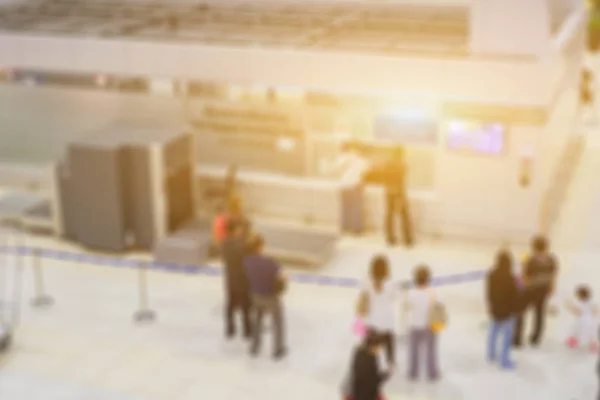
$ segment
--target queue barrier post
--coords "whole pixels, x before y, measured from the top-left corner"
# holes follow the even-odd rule
[[[32,306],[38,308],[46,308],[51,307],[54,303],[54,299],[45,292],[45,287],[44,282],[42,265],[41,258],[41,249],[35,248],[32,252],[32,261],[34,278],[35,296],[32,300],[31,303]]]
[[[156,319],[156,313],[149,308],[148,295],[148,288],[147,271],[149,266],[149,262],[145,261],[140,261],[138,265],[138,282],[139,304],[139,310],[134,314],[133,318],[135,322],[139,324],[146,323],[154,322]]]

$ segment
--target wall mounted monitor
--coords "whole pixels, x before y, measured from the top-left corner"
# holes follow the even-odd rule
[[[505,153],[508,143],[506,126],[498,123],[486,123],[467,121],[452,121],[447,124],[446,140],[448,149],[452,151],[488,155],[501,155]]]
[[[417,145],[430,145],[435,146],[438,142],[439,123],[436,117],[427,113],[406,111],[402,112],[386,113],[376,117],[373,129],[373,136],[375,140],[392,144]]]

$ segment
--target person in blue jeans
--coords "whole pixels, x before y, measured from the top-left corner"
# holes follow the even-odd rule
[[[516,278],[513,272],[513,260],[511,255],[508,251],[502,250],[497,254],[494,267],[487,276],[486,283],[486,295],[491,322],[487,347],[487,357],[490,362],[499,362],[502,368],[507,369],[513,369],[515,366],[510,356],[512,345],[516,315],[518,314],[519,300],[519,291]]]

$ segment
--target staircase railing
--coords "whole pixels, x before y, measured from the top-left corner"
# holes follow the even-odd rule
[[[550,179],[550,183],[541,201],[540,218],[540,233],[546,235],[550,234],[559,216],[567,195],[585,147],[585,141],[584,137],[578,135],[569,140]]]

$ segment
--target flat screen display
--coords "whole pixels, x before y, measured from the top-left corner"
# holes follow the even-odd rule
[[[447,145],[450,150],[480,154],[498,155],[504,153],[507,144],[506,131],[506,126],[495,123],[483,123],[459,121],[453,121],[448,124],[447,135]]]

